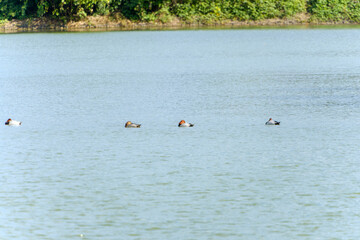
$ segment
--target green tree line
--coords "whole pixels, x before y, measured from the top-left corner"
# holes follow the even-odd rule
[[[174,16],[186,21],[209,21],[230,19],[231,20],[256,20],[291,17],[300,13],[309,13],[313,19],[324,21],[344,21],[360,22],[360,0],[0,0],[0,20],[36,18],[46,17],[63,20],[77,20],[87,16],[102,15],[114,15],[133,20],[150,21],[159,20],[163,22],[169,21]]]

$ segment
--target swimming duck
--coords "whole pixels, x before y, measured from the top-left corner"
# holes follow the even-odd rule
[[[13,120],[9,118],[5,123],[5,125],[14,126],[20,126],[22,122]]]
[[[125,125],[125,128],[140,128],[141,124],[132,123],[131,121],[127,121]]]
[[[269,120],[264,124],[269,125],[280,125],[280,122],[275,121],[271,118],[269,118]]]
[[[188,123],[184,121],[186,120],[181,120],[178,125],[178,127],[193,127],[194,125],[195,124]]]

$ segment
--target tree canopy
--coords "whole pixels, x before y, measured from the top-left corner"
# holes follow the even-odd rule
[[[227,19],[236,20],[258,20],[276,18],[284,18],[293,16],[300,13],[308,13],[315,19],[322,21],[340,21],[344,20],[356,22],[360,22],[360,1],[356,0],[0,0],[0,20],[20,19],[46,17],[65,20],[74,20],[83,18],[87,16],[119,14],[124,18],[132,20],[150,21],[157,20],[166,22],[171,16],[175,16],[185,21],[190,21],[196,18],[202,21],[221,20]]]

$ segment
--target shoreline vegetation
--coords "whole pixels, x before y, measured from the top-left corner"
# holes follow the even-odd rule
[[[266,26],[311,25],[354,24],[360,24],[360,1],[356,0],[37,0],[31,1],[25,0],[1,0],[0,5],[0,32],[49,31],[116,30],[121,29],[128,30],[133,29],[192,28],[212,26],[237,27]]]

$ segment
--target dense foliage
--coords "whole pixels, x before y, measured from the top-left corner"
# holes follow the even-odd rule
[[[322,21],[332,20],[333,21],[338,21],[347,20],[355,22],[360,22],[360,0],[310,0],[308,3],[308,10],[313,16]]]
[[[115,15],[132,20],[153,21],[158,20],[163,22],[167,22],[174,16],[186,21],[197,21],[206,22],[217,21],[226,19],[243,20],[256,20],[291,17],[300,13],[310,13],[313,19],[324,21],[349,21],[360,22],[360,0],[0,0],[0,20],[23,19],[29,18],[46,17],[65,20],[74,20],[94,15]]]

